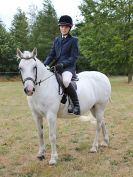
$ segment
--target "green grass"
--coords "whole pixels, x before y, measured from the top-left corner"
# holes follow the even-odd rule
[[[133,84],[127,84],[127,77],[111,77],[110,79],[112,86],[112,102],[108,104],[105,115],[106,124],[110,140],[109,148],[99,148],[99,151],[95,154],[89,153],[89,150],[93,141],[95,133],[95,125],[88,122],[81,122],[77,119],[57,119],[57,147],[59,158],[57,165],[50,167],[48,163],[50,156],[50,145],[48,137],[48,128],[46,120],[44,120],[44,128],[46,148],[47,148],[45,160],[41,162],[36,159],[36,155],[38,150],[38,138],[37,133],[31,113],[28,107],[26,98],[23,92],[23,87],[21,81],[5,82],[0,82],[0,177],[132,177],[133,175]]]

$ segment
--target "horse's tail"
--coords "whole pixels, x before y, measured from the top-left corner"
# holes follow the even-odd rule
[[[93,116],[89,110],[88,115],[80,116],[80,120],[84,122],[90,122],[92,124],[96,124],[96,120]]]

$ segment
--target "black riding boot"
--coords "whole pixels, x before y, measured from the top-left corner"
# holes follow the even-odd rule
[[[71,82],[68,87],[66,89],[67,93],[70,97],[74,106],[73,111],[74,114],[79,115],[80,115],[80,107],[77,95],[76,91]]]

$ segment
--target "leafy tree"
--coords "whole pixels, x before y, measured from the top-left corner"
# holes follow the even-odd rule
[[[132,54],[132,48],[131,44],[132,40],[132,27],[131,29],[133,19],[132,17],[133,7],[131,4],[131,0],[117,0],[119,1],[111,0],[101,0],[97,1],[91,0],[84,0],[80,8],[82,14],[84,18],[84,22],[78,30],[81,48],[81,52],[88,60],[91,66],[105,73],[112,74],[132,74],[133,66],[132,61],[133,63]]]
[[[88,70],[92,70],[95,68],[92,68],[90,64],[90,60],[88,60],[88,58],[84,55],[83,55],[82,51],[82,47],[83,46],[79,45],[79,54],[78,59],[76,65],[76,71],[77,73],[83,71]],[[81,36],[80,30],[79,30],[82,26],[83,23],[79,23],[76,25],[76,29],[75,27],[71,32],[71,34],[74,36],[78,36],[76,37]],[[81,42],[80,43],[81,45]]]
[[[16,50],[15,40],[14,39],[10,34],[10,33],[7,32],[4,26],[0,24],[0,72],[15,72],[17,70],[16,63],[16,59],[14,54]]]
[[[131,4],[131,0],[119,0],[119,1],[115,3],[115,8],[114,6],[115,14],[115,18],[114,16],[115,22],[115,29],[117,38],[113,38],[115,44],[113,48],[112,49],[114,53],[118,59],[119,63],[120,63],[119,67],[123,67],[122,68],[124,71],[124,73],[128,74],[128,81],[129,83],[132,79],[133,71],[133,34],[132,26],[133,28],[133,5]],[[119,40],[119,42],[115,42],[117,40]],[[120,52],[118,54],[117,50],[118,51]],[[118,50],[117,49],[118,47]]]
[[[31,49],[35,47],[37,47],[38,51],[38,56],[40,59],[44,59],[47,55],[50,48],[53,40],[55,36],[56,36],[58,32],[57,17],[56,13],[52,4],[50,0],[44,0],[43,7],[44,8],[40,11],[39,12],[37,16],[34,24],[33,25],[31,33],[31,46],[30,44]]]
[[[28,16],[29,14],[28,18],[29,28],[31,34],[32,28],[36,20],[37,15],[38,13],[38,9],[36,5],[33,4],[29,6],[29,9]]]
[[[28,50],[29,46],[29,30],[27,18],[25,12],[21,12],[23,11],[21,9],[17,9],[17,12],[15,16],[14,14],[14,18],[12,22],[10,32],[11,30],[11,34],[15,39],[17,46],[18,47],[22,49],[20,50]]]
[[[6,34],[7,36],[6,31],[6,30],[2,24],[1,22],[0,27],[0,72],[4,71],[3,70],[4,61],[4,57],[2,56],[4,56],[4,52],[6,40]]]

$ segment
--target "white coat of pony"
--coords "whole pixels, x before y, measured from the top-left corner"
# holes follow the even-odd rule
[[[63,107],[60,101],[62,97],[58,92],[58,84],[56,80],[55,76],[48,68],[44,66],[42,62],[36,58],[37,56],[37,51],[35,48],[32,52],[26,51],[22,52],[17,48],[17,56],[20,60],[19,67],[21,73],[22,79],[24,86],[24,90],[27,96],[28,103],[33,115],[36,125],[38,131],[39,139],[39,147],[38,158],[42,160],[45,156],[45,148],[43,134],[43,116],[47,119],[49,127],[49,137],[51,144],[51,156],[49,164],[56,164],[58,156],[56,148],[56,119],[58,115],[64,117],[68,117],[67,108],[68,110],[68,101]],[[78,74],[79,80],[77,83],[77,92],[80,104],[81,114],[82,116],[90,110],[92,114],[96,119],[97,124],[96,129],[96,134],[92,145],[91,152],[97,152],[98,146],[98,137],[100,128],[102,128],[103,140],[102,145],[107,147],[108,143],[108,137],[105,126],[104,119],[104,114],[105,108],[111,96],[111,86],[108,78],[103,74],[99,72],[91,71],[86,71]],[[37,83],[41,81],[40,85]]]

